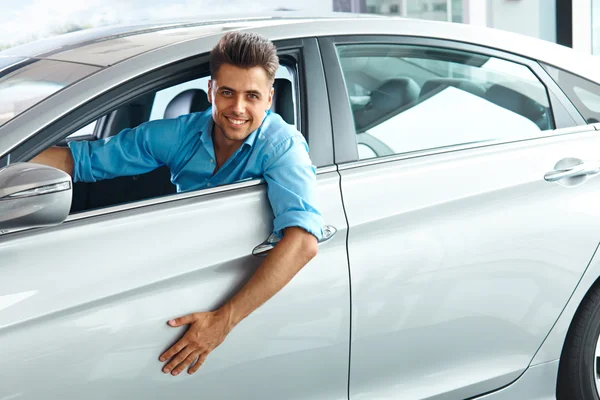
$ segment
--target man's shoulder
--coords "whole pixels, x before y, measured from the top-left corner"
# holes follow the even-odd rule
[[[259,138],[267,148],[271,149],[275,149],[287,142],[301,142],[305,143],[305,139],[301,132],[299,132],[295,126],[285,122],[281,116],[275,113],[271,112],[266,116],[261,128]]]
[[[174,120],[180,125],[182,130],[186,132],[189,131],[194,131],[207,124],[212,117],[210,110],[205,110],[207,111],[197,112],[186,114],[180,116]]]

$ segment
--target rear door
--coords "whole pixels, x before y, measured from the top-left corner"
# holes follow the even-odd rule
[[[600,135],[579,116],[541,67],[530,60],[490,50],[438,40],[380,37],[340,37],[320,40],[332,108],[336,156],[342,178],[342,192],[349,225],[349,257],[352,282],[352,325],[350,399],[464,399],[499,388],[514,381],[526,368],[561,311],[600,241],[600,178],[590,175],[560,178],[556,171],[571,168],[580,159],[597,166],[600,158]]]
[[[238,325],[195,375],[182,374],[176,377],[163,374],[158,357],[186,331],[170,328],[165,322],[174,317],[217,308],[241,287],[263,260],[252,255],[252,250],[270,235],[273,219],[263,182],[251,181],[77,213],[58,227],[15,232],[0,237],[0,398],[36,399],[41,398],[182,398],[231,399],[259,398],[314,399],[347,399],[349,328],[349,285],[346,246],[346,224],[340,195],[339,176],[333,164],[330,123],[326,99],[324,78],[315,39],[277,44],[279,49],[297,57],[294,69],[296,88],[309,87],[309,92],[295,92],[299,123],[312,148],[311,156],[318,168],[319,201],[325,221],[339,232],[321,247],[318,255],[276,296]],[[40,133],[38,139],[57,141],[89,123],[90,115],[75,112]],[[148,82],[142,77],[128,82],[129,89],[119,88],[104,98],[125,99]],[[14,161],[33,151],[38,144],[30,140],[11,152]],[[164,77],[177,76],[177,65],[163,70]],[[89,109],[118,106],[90,102]],[[198,71],[206,58],[201,57],[191,71]],[[72,129],[63,127],[70,121]]]

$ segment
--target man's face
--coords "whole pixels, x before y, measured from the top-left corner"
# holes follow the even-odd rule
[[[212,105],[212,114],[215,125],[215,135],[219,134],[231,141],[243,141],[255,130],[261,125],[265,115],[265,111],[269,109],[271,105],[273,93],[272,83],[268,78],[265,70],[259,66],[247,69],[239,68],[229,64],[224,64],[219,68],[217,76],[208,81],[208,98]]]

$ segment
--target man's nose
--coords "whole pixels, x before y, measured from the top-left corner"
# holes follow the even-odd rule
[[[237,96],[235,100],[233,106],[233,111],[237,114],[244,114],[245,110],[245,101],[243,97],[244,96]]]

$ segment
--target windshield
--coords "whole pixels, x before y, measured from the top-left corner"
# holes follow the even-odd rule
[[[56,61],[14,58],[10,64],[7,59],[3,59],[0,65],[0,127],[4,124],[37,103],[84,77],[96,72],[100,68],[92,66]]]

